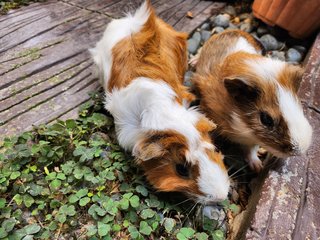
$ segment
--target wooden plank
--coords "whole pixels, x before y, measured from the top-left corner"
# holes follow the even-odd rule
[[[85,0],[50,0],[43,3],[36,3],[16,10],[10,11],[8,15],[0,16],[0,108],[0,138],[8,134],[12,134],[30,129],[33,124],[48,123],[59,117],[64,119],[77,116],[77,107],[83,102],[88,101],[88,91],[97,87],[98,83],[94,74],[95,69],[87,49],[94,46],[103,33],[106,25],[112,18],[122,17],[127,12],[134,11],[144,0],[95,0],[91,1]],[[200,24],[208,18],[215,3],[208,1],[179,0],[175,1],[161,0],[152,0],[157,13],[171,23],[176,25],[177,30],[184,29],[190,33]],[[193,19],[186,18],[186,11],[193,11],[194,15]]]
[[[296,157],[292,157],[285,160],[285,165],[278,171],[271,171],[263,184],[262,189],[261,197],[257,206],[251,225],[246,234],[246,239],[292,239],[294,240],[307,239],[315,240],[320,238],[320,213],[318,209],[320,205],[320,179],[319,175],[320,169],[320,163],[319,159],[320,151],[320,110],[319,106],[320,100],[320,33],[318,35],[305,68],[306,69],[299,92],[304,108],[306,115],[314,129],[312,145],[305,156]]]

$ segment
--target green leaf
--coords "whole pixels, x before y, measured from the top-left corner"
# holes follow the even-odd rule
[[[229,207],[229,208],[233,213],[234,214],[238,214],[240,211],[241,210],[239,206],[235,204],[231,204]]]
[[[106,236],[109,232],[111,230],[111,226],[107,224],[100,222],[98,222],[98,235],[101,236]]]
[[[62,180],[66,180],[66,177],[64,173],[58,173],[56,178]]]
[[[25,232],[26,230],[27,235],[31,235],[36,233],[40,231],[41,227],[37,224],[30,224],[32,225],[28,225],[24,227]]]
[[[176,221],[174,219],[170,218],[165,218],[164,220],[164,224],[163,222],[166,232],[170,233],[173,229],[176,224]]]
[[[54,191],[60,188],[61,184],[62,184],[61,180],[57,179],[53,179],[55,180],[51,181],[50,185],[49,183],[50,188]]]
[[[225,239],[224,232],[220,230],[215,230],[212,234],[212,236],[213,240],[223,240]]]
[[[21,205],[23,201],[23,199],[21,195],[20,194],[16,194],[13,198],[15,201],[17,205]]]
[[[140,185],[136,187],[136,191],[142,195],[146,197],[147,195],[148,197],[148,191],[144,186]]]
[[[94,236],[97,232],[97,227],[94,225],[90,225],[86,227],[87,231],[87,234],[86,235],[90,237],[90,236]]]
[[[136,227],[134,226],[129,226],[128,230],[130,234],[130,236],[134,239],[138,238],[140,235],[140,234]]]
[[[183,234],[179,232],[176,236],[178,240],[188,240],[188,238],[183,235]]]
[[[32,196],[28,194],[27,194],[23,196],[23,201],[26,207],[30,207],[34,202],[34,200]]]
[[[5,220],[4,220],[2,224],[2,228],[4,228],[6,232],[8,232],[12,231],[16,223],[16,220],[14,218],[10,218]]]
[[[55,219],[61,223],[64,223],[66,220],[66,215],[63,213],[59,213],[61,212],[57,213],[57,216],[56,214]]]
[[[202,232],[200,233],[196,233],[195,236],[197,240],[208,240],[209,237],[206,233]]]
[[[0,209],[4,208],[6,204],[6,199],[4,198],[0,198]]]
[[[84,206],[88,204],[90,202],[90,198],[89,197],[85,197],[81,199],[80,198],[79,204],[80,206]]]
[[[140,215],[142,219],[152,218],[155,214],[155,213],[156,212],[151,209],[145,209],[141,211]]]
[[[67,121],[66,119],[66,126],[68,129],[72,129],[71,130],[76,128],[77,126],[77,125],[76,121],[72,119],[68,119]]]
[[[93,114],[89,119],[88,117],[88,121],[89,121],[93,123],[98,127],[101,127],[108,124],[108,119],[105,115],[98,113],[93,113]]]
[[[129,200],[127,199],[121,199],[120,202],[120,208],[124,210],[128,209],[129,205]]]
[[[181,228],[179,232],[180,233],[186,237],[186,238],[190,238],[194,235],[195,231],[194,229],[185,227],[183,228]]]
[[[16,172],[12,172],[10,176],[10,179],[13,180],[17,179],[21,174],[19,171],[14,171]]]
[[[84,189],[79,189],[81,190],[77,191],[76,196],[79,198],[81,198],[87,195],[88,193],[88,189],[86,188],[82,188]]]
[[[137,208],[140,204],[140,200],[138,196],[135,195],[131,197],[129,201],[130,201],[130,205],[134,208]]]
[[[147,236],[149,236],[151,234],[152,230],[152,228],[146,223],[148,222],[142,221],[140,223],[139,232]]]
[[[8,236],[8,234],[4,228],[0,227],[0,239],[4,238]]]
[[[79,200],[79,196],[78,198],[75,194],[71,194],[73,195],[70,195],[68,199],[69,201],[69,203],[74,203],[78,201]]]

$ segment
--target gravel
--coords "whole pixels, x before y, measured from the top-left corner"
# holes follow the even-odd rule
[[[184,76],[184,85],[188,87],[192,87],[191,76],[192,78],[193,72],[191,71],[187,71]]]
[[[213,20],[213,24],[216,26],[222,27],[225,28],[229,26],[230,20],[230,15],[226,14],[219,14],[221,15],[217,15]]]
[[[268,33],[268,31],[266,27],[261,26],[257,28],[257,33],[259,37],[263,35]]]
[[[281,51],[272,51],[270,55],[272,58],[277,59],[283,61],[287,60],[286,59],[285,54],[285,52]]]
[[[194,54],[196,53],[200,45],[201,39],[201,34],[199,32],[195,32],[192,36],[188,41],[187,43],[188,45],[188,49],[189,53]]]
[[[261,42],[267,51],[274,50],[278,50],[279,46],[279,44],[276,38],[273,36],[269,34],[264,34],[266,35],[263,35],[260,39]]]
[[[212,29],[211,33],[220,33],[224,31],[225,29],[221,27],[216,27]]]
[[[251,23],[247,22],[248,23],[242,23],[240,26],[240,30],[250,33],[253,29],[253,27]]]
[[[211,32],[206,30],[202,30],[204,31],[201,31],[201,40],[203,41],[207,41],[211,36]]]
[[[232,16],[236,16],[237,15],[236,12],[235,8],[233,6],[229,5],[225,7],[223,11],[225,13]]]
[[[302,59],[302,55],[299,51],[294,48],[290,48],[287,52],[286,54],[286,58],[288,62],[300,62]]]
[[[199,28],[202,30],[210,30],[210,24],[209,23],[205,23]]]

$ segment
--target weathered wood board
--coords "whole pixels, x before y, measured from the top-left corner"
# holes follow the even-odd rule
[[[88,93],[98,88],[99,84],[95,74],[95,68],[89,54],[88,49],[93,47],[104,31],[106,24],[114,18],[121,18],[126,12],[135,10],[143,0],[95,0],[91,1],[85,0],[50,0],[43,3],[35,3],[10,12],[6,15],[0,17],[0,138],[31,129],[33,125],[51,122],[58,118],[73,118],[77,116],[77,108],[89,99]],[[213,14],[222,8],[225,4],[211,1],[189,0],[183,1],[153,0],[152,2],[158,14],[177,29],[190,33]],[[187,11],[193,12],[193,18],[186,18]]]

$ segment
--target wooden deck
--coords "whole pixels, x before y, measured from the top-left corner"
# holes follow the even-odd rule
[[[35,3],[10,12],[6,15],[0,17],[0,138],[32,129],[32,125],[51,122],[58,118],[64,119],[77,117],[78,107],[89,99],[88,93],[98,88],[99,84],[95,75],[95,69],[87,49],[93,47],[104,31],[106,24],[114,18],[122,17],[126,12],[134,10],[141,4],[142,0],[96,0],[92,1],[82,0],[50,0],[43,3]],[[210,1],[190,0],[178,0],[174,1],[162,0],[153,0],[152,3],[160,17],[179,30],[190,33],[208,18],[223,7],[224,3]],[[186,16],[189,10],[193,15],[192,19]]]

